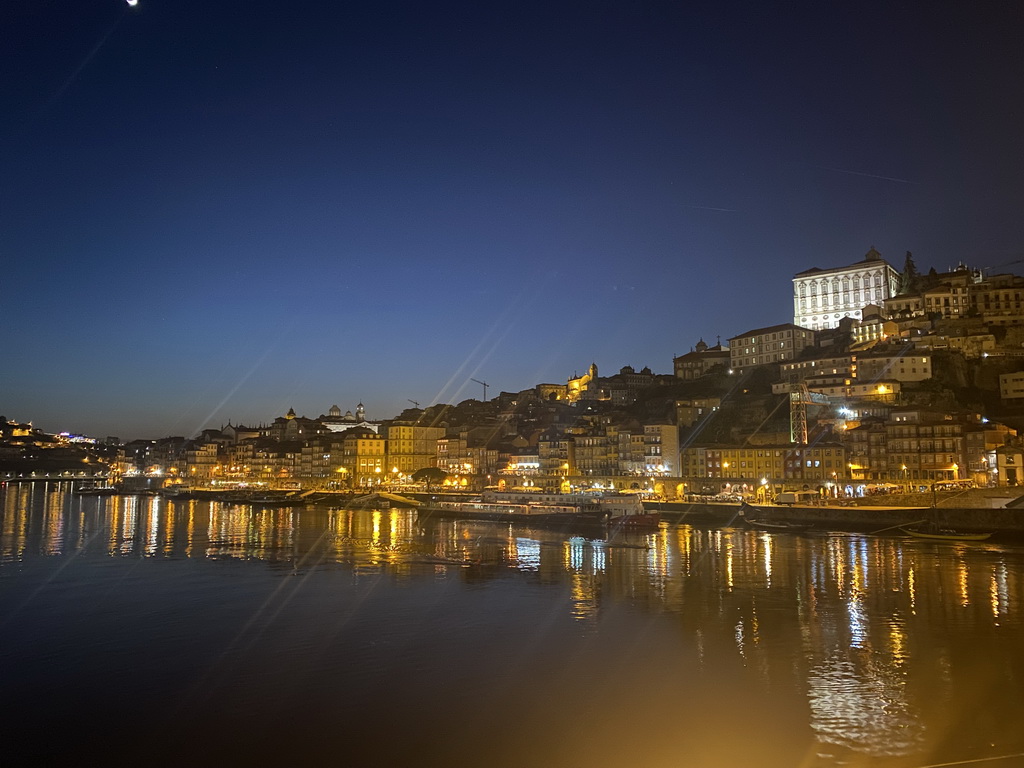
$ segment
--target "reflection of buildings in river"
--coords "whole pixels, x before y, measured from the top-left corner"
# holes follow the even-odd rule
[[[541,565],[541,546],[539,541],[532,539],[520,537],[516,537],[514,541],[514,547],[510,547],[510,554],[514,553],[512,561],[518,570],[525,571],[539,572]]]
[[[396,565],[405,563],[413,547],[412,542],[418,540],[415,511],[392,509],[380,509],[358,510],[332,509],[328,512],[327,527],[329,537],[321,559],[331,562],[345,562],[353,564],[358,572],[365,568],[372,572],[384,565]],[[310,542],[299,555],[306,558],[309,554],[309,547],[319,547],[315,542]],[[308,515],[313,520],[316,512]],[[312,530],[306,535],[313,536]]]
[[[1003,559],[994,564],[993,570],[990,581],[990,603],[994,618],[998,620],[1009,612],[1010,604],[1007,569],[1007,564]]]
[[[822,739],[867,754],[906,754],[920,749],[924,735],[922,709],[951,696],[957,683],[950,675],[910,679],[906,671],[911,648],[936,654],[948,664],[958,649],[957,629],[989,626],[1019,609],[1023,575],[1001,561],[989,562],[977,550],[865,536],[783,537],[741,530],[698,531],[679,526],[672,537],[679,564],[669,581],[684,584],[673,600],[687,624],[696,624],[693,637],[702,654],[719,642],[730,643],[741,660],[768,683],[777,675],[805,677],[811,709],[811,724]]]
[[[921,713],[908,692],[907,663],[907,626],[902,617],[908,597],[905,591],[908,581],[902,550],[890,540],[859,537],[829,537],[821,547],[811,549],[805,571],[808,586],[801,616],[805,653],[810,664],[807,677],[810,724],[821,741],[872,756],[906,755],[920,750],[925,735]]]
[[[38,553],[47,556],[57,555],[76,549],[81,535],[81,516],[63,512],[77,497],[70,496],[73,486],[70,481],[46,481],[42,482],[6,482],[3,487],[3,505],[0,511],[0,562],[19,560],[25,556],[29,541],[38,541]]]
[[[802,617],[806,634],[805,647],[813,666],[808,676],[812,724],[823,740],[871,755],[899,755],[919,751],[926,738],[941,739],[941,735],[925,733],[922,709],[943,707],[957,696],[951,668],[967,666],[954,657],[981,640],[978,630],[994,626],[1005,612],[1018,608],[1022,576],[1018,573],[1015,585],[1007,583],[1004,557],[991,562],[982,549],[969,550],[962,545],[936,544],[861,537],[833,537],[809,562],[810,589]],[[912,662],[931,657],[941,662],[911,679]],[[970,630],[971,641],[966,643],[961,635]]]
[[[908,702],[906,670],[883,651],[878,653],[866,648],[835,648],[831,654],[813,666],[808,675],[808,695],[811,713],[811,726],[822,741],[844,747],[873,757],[906,755],[919,751],[924,741],[925,729],[918,709]]]
[[[42,491],[46,496],[46,502],[44,507],[43,534],[42,546],[44,555],[60,555],[66,547],[65,538],[67,531],[67,516],[62,512],[66,498],[66,490],[62,490],[62,485],[65,489],[68,484],[58,483],[54,487],[49,483],[45,483]]]
[[[107,499],[110,511],[110,517],[108,551],[110,555],[129,555],[134,553],[136,543],[141,543],[144,539],[139,527],[140,518],[139,513],[139,496],[114,496]]]
[[[697,529],[685,525],[666,527],[652,533],[631,532],[605,541],[591,537],[566,539],[556,533],[467,521],[448,521],[423,528],[414,513],[403,510],[317,510],[274,509],[153,497],[85,497],[72,495],[69,483],[13,483],[4,488],[3,518],[0,522],[0,557],[6,560],[21,558],[28,541],[36,541],[40,554],[65,554],[97,543],[113,555],[169,555],[282,559],[307,557],[312,549],[323,547],[316,557],[341,562],[355,558],[361,563],[400,564],[411,550],[434,556],[445,565],[464,563],[506,564],[524,573],[535,573],[545,582],[565,580],[566,574],[586,573],[597,577],[602,598],[646,602],[651,610],[683,611],[706,622],[718,615],[731,636],[737,622],[724,616],[726,611],[746,608],[749,638],[750,590],[759,591],[780,605],[790,600],[807,632],[830,644],[864,645],[872,637],[871,617],[901,615],[927,621],[1004,621],[1020,612],[1024,575],[998,551],[972,545],[934,545],[895,538],[855,536],[785,537],[739,529]],[[841,615],[825,607],[841,603]]]
[[[289,560],[295,557],[296,531],[296,512],[290,508],[272,509],[218,502],[211,502],[209,506],[209,520],[207,530],[206,556],[214,558],[228,557],[236,559]]]
[[[0,531],[0,557],[3,562],[20,560],[24,553],[27,541],[31,511],[30,488],[32,484],[26,483],[17,485],[9,484],[5,487],[2,527]]]

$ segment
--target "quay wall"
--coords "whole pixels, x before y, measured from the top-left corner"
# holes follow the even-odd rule
[[[967,532],[990,532],[1010,538],[1024,538],[1024,509],[947,507],[815,506],[769,506],[755,505],[756,514],[765,520],[815,524],[821,528],[862,532],[915,523],[921,521],[933,522],[941,527]],[[660,502],[644,502],[645,508],[660,511],[664,520],[671,522],[724,525],[740,525],[739,504]]]

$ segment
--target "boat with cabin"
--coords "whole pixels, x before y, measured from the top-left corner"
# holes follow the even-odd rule
[[[116,487],[107,482],[86,481],[73,488],[73,494],[84,496],[110,496],[117,495],[119,491]]]

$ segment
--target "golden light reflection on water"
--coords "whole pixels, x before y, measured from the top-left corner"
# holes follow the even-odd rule
[[[958,588],[960,602],[961,606],[965,607],[969,605],[968,582],[968,569],[961,553],[957,558],[957,566]]]
[[[1024,645],[1024,621],[1020,614],[1024,589],[1024,550],[1018,547],[956,546],[852,535],[793,536],[734,529],[703,529],[682,525],[603,538],[468,521],[420,524],[413,510],[278,509],[145,497],[81,498],[56,490],[43,497],[22,487],[5,490],[0,523],[0,565],[28,557],[65,557],[87,549],[118,557],[234,559],[289,563],[294,569],[341,564],[358,577],[391,573],[407,579],[465,579],[477,584],[514,577],[539,589],[564,589],[559,611],[574,623],[598,632],[608,606],[628,604],[674,623],[680,659],[688,652],[693,674],[719,673],[733,663],[761,689],[796,691],[805,709],[801,715],[816,744],[872,758],[936,754],[950,720],[980,706],[978,695],[965,696],[973,665],[997,659],[1011,671],[999,681],[1012,696],[989,692],[995,706],[1024,715],[1020,660],[998,654]],[[992,733],[990,743],[1006,743],[1006,733]],[[680,663],[670,656],[662,664]]]
[[[912,566],[908,571],[907,579],[908,587],[907,591],[909,599],[909,608],[912,613],[916,612],[916,572]]]
[[[994,564],[990,580],[990,601],[993,618],[999,619],[1009,612],[1009,593],[1008,586],[1007,565],[1005,561],[1000,561]]]
[[[0,542],[0,562],[20,560],[26,544],[28,518],[31,508],[28,503],[27,499],[23,499],[21,492],[7,492],[4,497],[4,511],[2,525],[2,542]]]
[[[733,563],[733,546],[731,537],[725,539],[724,545],[725,555],[725,568],[726,584],[730,589],[734,586]]]
[[[571,592],[571,615],[574,620],[589,625],[593,625],[598,617],[598,601],[592,578],[585,574],[576,572],[570,576]]]

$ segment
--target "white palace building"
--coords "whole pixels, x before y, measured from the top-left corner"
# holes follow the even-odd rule
[[[869,304],[881,305],[884,300],[896,295],[899,289],[901,274],[882,258],[881,254],[872,246],[863,260],[849,266],[830,269],[813,268],[800,273],[793,278],[794,296],[794,325],[814,330],[836,328],[844,317],[861,320],[863,307]]]

